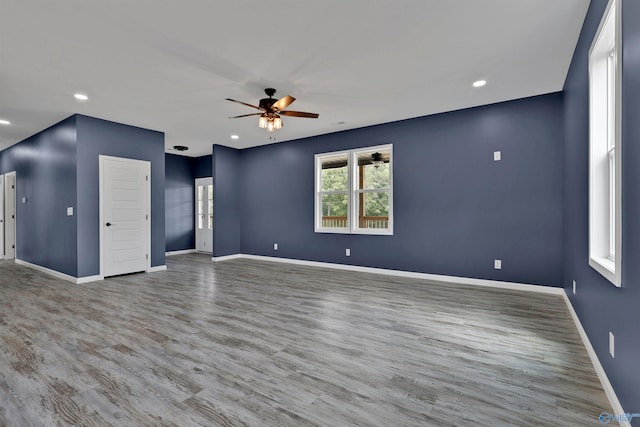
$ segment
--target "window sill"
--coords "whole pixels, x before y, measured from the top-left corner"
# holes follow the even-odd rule
[[[341,234],[362,235],[393,235],[393,230],[387,230],[375,229],[375,231],[371,230],[372,231],[366,230],[358,230],[350,231],[347,229],[314,229],[315,233]]]
[[[373,229],[369,230],[363,229],[353,230],[352,234],[373,235],[393,235],[393,231],[388,229]]]
[[[613,284],[617,287],[621,287],[620,274],[616,274],[616,266],[615,262],[608,258],[602,257],[594,258],[596,257],[590,257],[589,261],[589,265]]]
[[[319,229],[315,229],[315,233],[321,233],[340,234],[351,234],[348,229],[326,229],[323,228]]]

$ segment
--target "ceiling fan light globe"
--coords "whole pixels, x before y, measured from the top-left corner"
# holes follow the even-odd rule
[[[283,125],[282,119],[280,117],[276,117],[274,120],[274,128],[277,129],[281,129]]]
[[[265,116],[261,116],[259,119],[259,128],[265,128],[267,127],[267,123],[268,121],[266,117]]]
[[[266,126],[268,132],[272,132],[276,129],[275,128],[273,120],[269,120],[267,124],[267,128]]]

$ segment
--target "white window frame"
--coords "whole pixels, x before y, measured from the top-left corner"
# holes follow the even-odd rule
[[[315,202],[314,206],[315,214],[315,232],[324,233],[332,233],[351,234],[350,226],[351,218],[351,188],[350,190],[351,177],[350,156],[351,152],[348,150],[319,154],[315,154]],[[336,227],[328,228],[322,226],[322,195],[327,194],[347,194],[347,227],[342,228]],[[332,191],[321,191],[322,164],[323,160],[335,158],[342,158],[346,156],[348,174],[346,190]]]
[[[616,286],[621,287],[622,221],[621,182],[621,95],[622,69],[621,0],[610,0],[599,26],[589,52],[589,104],[590,120],[589,143],[590,147],[589,180],[589,265]]]
[[[393,144],[385,144],[376,146],[318,154],[315,155],[315,201],[314,205],[315,225],[315,232],[321,233],[384,235],[393,235]],[[389,189],[359,189],[357,169],[358,165],[358,155],[378,152],[379,151],[388,151],[390,156],[389,165]],[[360,193],[385,192],[389,194],[389,213],[387,223],[387,228],[360,228],[358,222],[358,197]],[[321,191],[322,162],[327,159],[347,156],[348,182],[347,191],[339,191],[325,192]],[[322,195],[335,193],[348,194],[347,212],[348,210],[347,227],[341,228],[330,228],[322,226]]]

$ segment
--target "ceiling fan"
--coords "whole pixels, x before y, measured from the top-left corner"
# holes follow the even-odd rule
[[[226,100],[244,105],[261,111],[261,112],[229,117],[232,118],[238,118],[252,116],[259,116],[259,128],[266,128],[269,133],[279,129],[283,126],[282,120],[280,116],[298,117],[307,118],[318,118],[320,114],[314,113],[302,112],[298,111],[284,110],[296,99],[288,95],[279,99],[272,98],[276,91],[274,88],[266,88],[265,92],[268,97],[260,100],[258,106],[228,98]]]

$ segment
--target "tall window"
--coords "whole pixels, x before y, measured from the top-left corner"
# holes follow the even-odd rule
[[[384,145],[353,150],[320,154],[316,155],[316,185],[315,232],[371,234],[393,234],[392,195],[392,145]]]
[[[621,258],[620,254],[622,245],[621,222],[621,150],[620,146],[621,86],[620,54],[621,50],[620,24],[621,20],[619,0],[610,0],[589,52],[590,107],[590,164],[589,239],[589,264],[618,287],[621,282]]]

